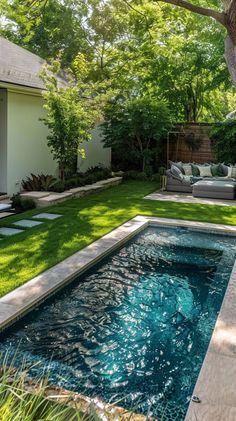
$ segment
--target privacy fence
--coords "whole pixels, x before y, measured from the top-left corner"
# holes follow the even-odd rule
[[[214,160],[211,147],[211,142],[209,137],[209,133],[212,125],[207,123],[184,123],[182,124],[177,124],[173,131],[169,133],[169,143],[167,139],[167,158],[174,161],[193,162],[202,163],[209,162],[213,162]]]

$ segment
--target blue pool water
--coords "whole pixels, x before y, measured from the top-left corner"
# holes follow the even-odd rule
[[[51,382],[90,396],[97,396],[106,401],[118,402],[120,406],[167,420],[183,420],[200,369],[202,364],[227,285],[236,255],[236,238],[228,236],[223,236],[184,229],[156,228],[150,227],[137,236],[116,252],[32,312],[2,335],[0,347],[1,351],[14,354],[17,348],[16,365],[23,360],[30,364],[38,362],[30,371],[32,375],[41,375],[46,366],[50,368],[50,378]]]

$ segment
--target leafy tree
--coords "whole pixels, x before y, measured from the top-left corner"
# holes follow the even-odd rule
[[[236,119],[228,120],[221,123],[214,125],[210,133],[210,137],[212,142],[213,151],[216,159],[220,162],[231,163],[236,163]]]
[[[199,1],[199,4],[191,3],[187,1],[183,0],[154,0],[154,2],[162,2],[180,7],[181,9],[185,9],[190,11],[199,15],[210,17],[220,24],[225,28],[227,35],[225,39],[225,57],[227,64],[229,72],[235,85],[236,83],[236,4],[235,0],[223,0],[223,10],[221,7],[219,11],[219,4],[218,0],[211,0],[207,2],[207,6],[212,5],[213,8],[204,6],[205,2]]]
[[[171,7],[170,2],[146,0],[57,0],[28,0],[24,2],[17,0],[5,1],[5,12],[6,20],[1,32],[10,39],[45,58],[55,57],[62,48],[62,64],[71,68],[78,79],[83,72],[83,81],[104,82],[103,91],[109,89],[114,91],[114,96],[120,93],[127,97],[138,95],[151,95],[164,99],[168,102],[170,111],[176,120],[195,121],[203,121],[222,120],[235,100],[231,100],[233,92],[223,54],[224,50],[222,40],[225,33],[224,25],[215,25],[215,21],[207,16],[199,19],[199,15],[191,13],[184,7]],[[217,8],[216,0],[211,0],[209,4]],[[199,4],[204,8],[204,0],[198,0]],[[82,65],[85,64],[85,73]]]
[[[88,45],[84,36],[83,28],[82,30],[79,19],[75,17],[73,11],[66,3],[55,0],[27,0],[23,2],[20,0],[14,0],[10,2],[5,1],[5,14],[6,20],[5,24],[1,29],[1,34],[16,43],[26,48],[45,59],[55,59],[61,52],[61,57],[62,65],[66,67],[70,65],[79,51],[87,51]]]
[[[97,114],[94,108],[91,100],[83,96],[78,86],[72,83],[66,87],[60,87],[60,79],[58,79],[59,69],[59,65],[56,61],[50,66],[45,66],[41,75],[47,89],[43,93],[45,103],[44,107],[46,111],[46,116],[43,120],[45,124],[49,129],[50,133],[47,137],[48,141],[48,145],[52,152],[54,159],[59,163],[60,176],[63,181],[65,172],[69,168],[74,165],[75,159],[79,153],[83,157],[85,156],[84,149],[80,147],[82,143],[91,139],[91,130],[96,120]]]
[[[171,126],[171,121],[168,108],[165,102],[149,96],[144,96],[128,100],[124,100],[117,98],[117,100],[108,104],[105,110],[105,121],[102,126],[104,134],[104,140],[105,146],[112,147],[114,152],[118,152],[120,157],[123,162],[129,163],[133,161],[140,167],[138,169],[145,172],[147,165],[153,164],[153,161],[160,151],[160,144],[161,138]]]

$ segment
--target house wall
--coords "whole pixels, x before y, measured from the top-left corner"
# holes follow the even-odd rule
[[[5,89],[0,89],[0,193],[6,193],[7,191],[7,90]]]
[[[78,162],[77,167],[79,172],[85,172],[89,168],[101,164],[108,168],[111,166],[111,148],[104,148],[102,141],[102,134],[100,126],[99,127],[99,123],[92,132],[92,137],[91,141],[86,142],[80,146],[85,149],[85,158],[78,157]]]
[[[43,116],[43,100],[41,96],[19,92],[8,91],[8,120],[7,118],[8,130],[7,143],[8,143],[7,166],[7,191],[9,195],[18,192],[21,187],[21,180],[33,173],[56,174],[57,164],[53,161],[52,156],[48,147],[46,138],[48,133],[47,129],[43,122],[38,119]]]
[[[20,191],[22,179],[26,178],[30,173],[39,174],[41,173],[57,175],[57,163],[53,160],[52,155],[47,145],[47,141],[48,129],[40,119],[44,116],[43,104],[43,100],[40,94],[28,91],[23,88],[12,88],[7,89],[7,155],[5,154],[3,160],[5,162],[7,179],[6,192],[11,195]],[[101,142],[101,131],[98,125],[93,131],[92,136],[92,140],[83,145],[86,152],[86,158],[82,159],[79,155],[78,162],[78,167],[79,171],[84,171],[88,168],[102,163],[105,167],[110,167],[111,163],[111,152],[110,148],[104,148]]]

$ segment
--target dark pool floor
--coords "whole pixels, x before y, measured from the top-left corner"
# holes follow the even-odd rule
[[[25,317],[2,336],[0,349],[3,353],[16,354],[16,363],[20,365],[23,359],[28,364],[39,363],[29,370],[32,375],[42,375],[44,368],[49,368],[51,382],[90,396],[97,396],[106,401],[116,402],[121,406],[146,414],[162,417],[162,420],[183,420],[200,369],[202,364],[227,285],[235,258],[236,240],[232,237],[221,236],[182,229],[172,229],[164,228],[149,228],[127,243],[124,247],[76,280],[72,284]]]

